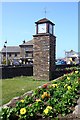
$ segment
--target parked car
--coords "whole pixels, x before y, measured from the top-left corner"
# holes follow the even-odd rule
[[[62,60],[58,60],[56,63],[56,65],[66,65],[66,61]]]
[[[21,65],[19,61],[16,59],[14,59],[12,63],[13,66],[17,66]]]

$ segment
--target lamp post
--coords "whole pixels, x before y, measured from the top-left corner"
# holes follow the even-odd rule
[[[5,41],[6,46],[5,44],[4,46],[6,49],[6,65],[8,65],[7,56],[7,41]]]
[[[25,46],[25,40],[23,40],[24,48],[24,59],[23,63],[25,64],[25,49],[26,51]]]

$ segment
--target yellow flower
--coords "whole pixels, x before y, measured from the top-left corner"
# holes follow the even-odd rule
[[[51,95],[46,92],[45,91],[41,97],[43,100],[46,96],[47,97],[49,98],[50,96]]]
[[[75,71],[76,75],[78,72],[79,71]]]
[[[22,115],[26,113],[26,109],[25,108],[21,108],[20,111],[21,116]]]
[[[49,110],[46,108],[43,112],[47,115]]]
[[[52,84],[53,87],[57,87],[59,85],[56,84]]]
[[[64,88],[67,87],[68,84],[67,83],[64,87]]]
[[[44,92],[43,95],[46,96],[47,96],[47,92]]]
[[[24,103],[24,100],[19,101],[23,103]]]
[[[45,96],[43,95],[41,97],[43,100]]]
[[[62,75],[65,76],[66,76],[66,74]]]
[[[40,99],[36,99],[36,102],[41,102],[41,100]]]
[[[51,111],[52,107],[51,106],[46,106],[48,107],[45,109],[50,109]]]
[[[68,88],[69,91],[71,88],[71,86],[66,87]]]
[[[67,80],[70,80],[70,77],[67,77]]]
[[[47,97],[50,98],[50,94],[47,94]]]
[[[75,82],[78,83],[78,81]]]

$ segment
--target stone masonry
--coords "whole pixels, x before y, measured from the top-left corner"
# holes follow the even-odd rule
[[[48,80],[52,79],[52,74],[54,70],[55,66],[55,51],[56,37],[48,33],[44,33],[46,34],[42,34],[34,35],[33,38],[33,75],[35,79],[40,80]]]

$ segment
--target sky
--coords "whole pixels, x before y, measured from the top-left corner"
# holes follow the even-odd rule
[[[3,2],[2,5],[2,32],[0,32],[0,39],[1,43],[0,46],[0,50],[4,45],[4,43],[7,39],[7,46],[19,46],[23,41],[24,40],[28,41],[33,39],[33,35],[35,35],[35,22],[43,18],[45,18],[45,7],[47,12],[46,14],[46,18],[50,20],[54,23],[55,23],[54,30],[54,34],[56,37],[56,58],[60,58],[65,57],[65,51],[68,51],[73,50],[77,52],[78,50],[78,3],[76,2]],[[0,22],[1,24],[1,20]]]

